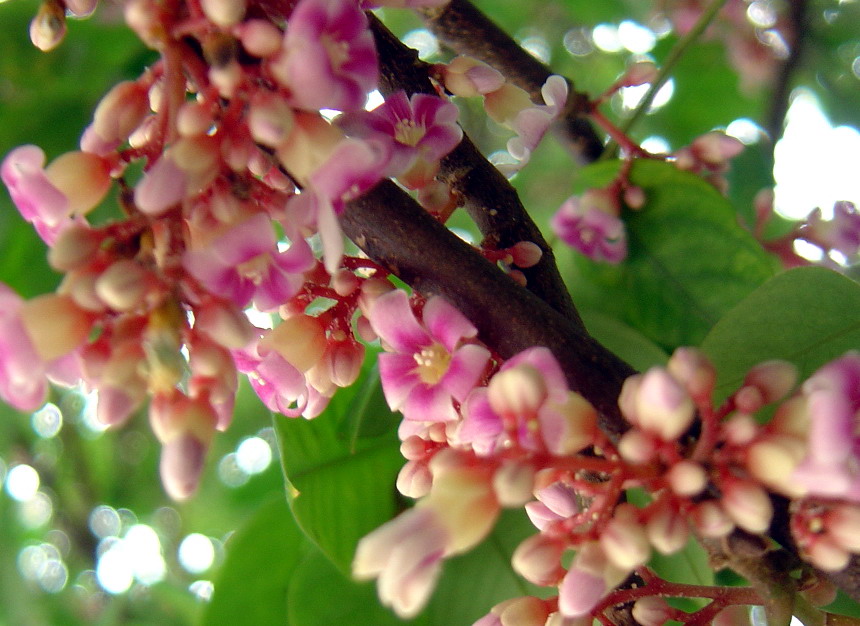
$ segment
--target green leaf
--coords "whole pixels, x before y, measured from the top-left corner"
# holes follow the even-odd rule
[[[395,626],[405,623],[378,602],[375,582],[359,583],[350,579],[318,550],[312,550],[299,565],[290,583],[287,601],[289,626],[328,626],[334,624],[354,624],[380,626]],[[409,623],[427,625],[426,619],[418,618]]]
[[[397,418],[389,412],[379,389],[378,375],[374,370],[359,381],[354,388],[337,394],[325,412],[314,420],[292,419],[276,416],[275,421],[284,471],[291,492],[290,505],[300,527],[343,572],[349,571],[356,544],[360,538],[394,516],[397,506],[395,485],[396,476],[404,461],[399,452],[399,441],[396,436]]]
[[[579,309],[580,314],[589,333],[605,347],[626,361],[638,371],[644,371],[651,367],[659,365],[665,365],[668,359],[666,352],[640,333],[626,324],[596,311]]]
[[[756,290],[722,319],[708,335],[702,346],[718,370],[718,389],[724,396],[738,387],[749,368],[760,362],[772,359],[783,359],[796,364],[803,379],[824,364],[850,350],[860,349],[860,285],[836,272],[817,267],[795,269],[776,276]]]
[[[295,568],[312,547],[294,521],[284,498],[279,497],[260,508],[251,520],[234,534],[226,544],[227,556],[214,586],[214,593],[202,616],[201,626],[213,626],[243,624],[286,624],[288,584]]]
[[[446,626],[450,624],[469,624],[488,613],[494,605],[507,599],[526,595],[545,596],[550,595],[553,589],[540,588],[528,583],[512,571],[511,556],[520,542],[537,531],[528,519],[523,509],[503,511],[503,513],[489,537],[473,550],[446,563],[443,575],[428,607],[425,612],[433,626]]]
[[[712,326],[738,302],[772,275],[771,260],[751,235],[737,224],[736,215],[729,201],[703,179],[663,162],[638,159],[632,168],[630,181],[644,189],[647,200],[642,210],[626,212],[624,216],[629,240],[629,255],[625,262],[616,266],[592,261],[580,255],[575,256],[573,262],[572,290],[582,303],[626,322],[665,349],[700,343]],[[583,170],[579,178],[579,188],[606,186],[618,172],[618,162],[597,164]]]

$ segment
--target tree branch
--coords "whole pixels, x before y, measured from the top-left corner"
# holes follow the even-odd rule
[[[535,103],[542,103],[541,87],[552,73],[550,69],[522,48],[504,31],[467,0],[453,0],[443,7],[419,10],[427,27],[440,40],[456,52],[471,56],[488,64],[503,74],[512,83],[528,92]],[[589,122],[583,117],[590,109],[590,99],[584,94],[577,91],[569,79],[570,93],[563,119],[552,128],[557,137],[580,164],[596,161],[603,151],[603,143]]]
[[[461,197],[463,205],[483,235],[485,245],[495,248],[507,248],[521,241],[532,241],[541,248],[543,255],[539,263],[533,267],[522,270],[527,280],[527,288],[582,329],[584,326],[557,268],[552,250],[522,204],[516,191],[505,177],[484,157],[470,139],[465,135],[458,147],[442,160],[439,177]],[[381,67],[381,91],[387,95],[402,88],[409,95],[416,93],[437,94],[428,74],[428,65],[418,59],[416,52],[405,45],[374,16],[370,15],[371,28],[375,38]]]
[[[340,221],[345,232],[367,255],[422,293],[443,295],[476,325],[483,340],[506,359],[531,346],[545,346],[551,349],[565,373],[571,387],[589,400],[599,412],[601,429],[615,442],[626,429],[626,422],[620,413],[617,401],[623,380],[635,372],[632,368],[592,338],[578,323],[555,310],[537,296],[517,284],[431,216],[407,194],[390,181],[384,181],[369,192],[349,203]]]

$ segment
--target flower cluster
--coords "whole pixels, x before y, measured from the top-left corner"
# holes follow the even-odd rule
[[[769,492],[792,499],[791,527],[803,557],[820,569],[840,570],[860,548],[858,541],[860,447],[856,436],[860,383],[860,354],[850,353],[820,368],[792,395],[798,375],[789,363],[773,361],[751,368],[741,387],[719,406],[712,405],[716,374],[708,359],[696,349],[678,349],[666,365],[626,379],[618,403],[630,428],[613,443],[597,428],[597,411],[580,395],[571,391],[550,349],[533,347],[501,363],[477,343],[474,328],[451,306],[435,296],[423,304],[396,290],[375,298],[366,313],[387,352],[381,359],[382,386],[390,406],[403,412],[401,449],[407,461],[398,478],[398,490],[418,500],[416,506],[365,537],[358,546],[353,567],[357,579],[378,578],[380,599],[402,617],[413,617],[423,608],[440,574],[443,560],[473,547],[489,533],[502,507],[523,507],[538,531],[515,549],[512,568],[532,584],[557,589],[557,595],[546,599],[526,597],[503,602],[477,623],[482,625],[587,623],[613,605],[628,601],[622,583],[637,572],[646,582],[631,595],[647,624],[690,615],[669,607],[657,595],[713,597],[701,588],[690,589],[661,581],[646,566],[653,553],[671,555],[681,550],[692,536],[708,540],[726,537],[737,529],[756,535],[766,535],[774,514]],[[708,616],[751,601],[750,596],[725,594],[707,606]],[[624,492],[631,487],[645,488],[651,499],[641,507],[624,502]],[[763,407],[777,405],[773,419],[762,425],[754,417]]]
[[[170,496],[188,498],[196,486],[212,436],[230,424],[239,373],[244,373],[268,408],[292,416],[318,416],[337,388],[353,384],[365,357],[351,322],[384,273],[370,261],[346,257],[338,218],[348,203],[387,177],[396,177],[411,188],[445,194],[435,179],[439,161],[462,139],[455,106],[438,96],[395,94],[372,113],[362,109],[378,81],[377,55],[367,17],[356,0],[303,0],[288,5],[285,26],[242,1],[206,0],[183,11],[163,11],[154,0],[132,0],[124,4],[125,22],[162,57],[136,80],[118,83],[99,103],[78,149],[48,163],[41,148],[26,145],[10,152],[0,166],[0,175],[19,211],[50,247],[49,264],[65,275],[57,292],[25,302],[1,284],[0,398],[21,410],[36,410],[45,400],[48,382],[75,386],[97,393],[97,417],[107,425],[120,424],[148,401],[151,425],[162,446],[162,480]],[[60,43],[65,12],[82,17],[95,9],[95,3],[64,3],[46,2],[33,24],[34,42],[44,50]],[[117,182],[122,216],[104,223],[90,223],[88,216]],[[459,370],[486,356],[472,345],[455,354],[448,384],[461,401]],[[426,348],[453,348],[455,331],[441,329]],[[252,309],[272,321],[255,327],[245,313]],[[321,109],[343,112],[337,123],[328,122]],[[330,304],[308,313],[309,304],[322,298]],[[41,14],[50,9],[58,13],[56,20]]]

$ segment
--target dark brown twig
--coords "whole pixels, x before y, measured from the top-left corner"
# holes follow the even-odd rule
[[[541,87],[552,73],[550,69],[518,45],[510,36],[467,0],[453,0],[443,7],[424,9],[420,11],[426,25],[444,44],[459,53],[471,56],[488,64],[500,72],[512,83],[528,92],[535,103],[542,103]],[[562,122],[556,125],[553,129],[557,137],[567,148],[578,162],[583,164],[595,161],[603,152],[603,143],[590,123],[582,116],[590,110],[590,100],[586,95],[576,91],[573,84],[569,80],[570,94]]]
[[[552,250],[524,208],[515,190],[508,181],[480,152],[467,135],[455,150],[442,160],[439,177],[459,195],[465,208],[477,225],[483,236],[485,245],[495,249],[509,247],[521,241],[532,241],[544,252],[541,261],[534,267],[522,270],[527,280],[527,288],[582,329],[582,322],[556,266]],[[381,90],[387,94],[402,88],[409,95],[415,93],[437,93],[427,73],[428,66],[417,58],[415,51],[407,47],[374,16],[370,16],[371,26],[376,41],[381,67]]]

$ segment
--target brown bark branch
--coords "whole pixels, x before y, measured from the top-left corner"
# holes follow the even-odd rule
[[[443,295],[478,327],[480,337],[506,359],[531,346],[545,346],[551,349],[565,372],[571,387],[589,400],[598,409],[602,431],[615,441],[626,428],[626,422],[620,414],[617,399],[624,379],[635,372],[632,368],[588,335],[578,323],[555,310],[537,296],[517,284],[431,216],[407,194],[390,181],[383,181],[368,193],[350,203],[341,218],[344,231],[364,252],[421,293]]]
[[[483,235],[485,245],[495,248],[507,248],[521,241],[532,241],[541,248],[543,255],[539,263],[533,267],[522,270],[527,280],[528,289],[582,328],[582,322],[557,268],[552,250],[522,204],[516,191],[509,182],[480,152],[466,135],[456,149],[442,160],[439,178],[460,195],[463,205]],[[416,93],[437,94],[428,74],[428,65],[419,60],[415,51],[407,47],[371,14],[370,21],[379,54],[381,73],[380,90],[386,94],[402,89],[409,95]]]
[[[441,41],[456,52],[473,57],[486,63],[500,72],[512,83],[528,92],[535,103],[542,103],[541,88],[553,71],[518,45],[510,36],[467,0],[453,0],[443,7],[419,10],[427,27]],[[579,163],[583,164],[595,161],[603,151],[603,143],[588,120],[583,117],[590,109],[590,101],[586,95],[576,91],[572,82],[568,80],[570,91],[564,117],[553,128],[555,134]]]

